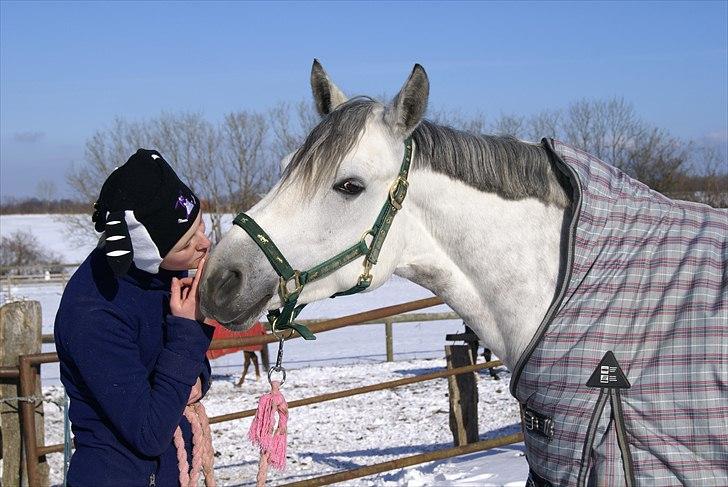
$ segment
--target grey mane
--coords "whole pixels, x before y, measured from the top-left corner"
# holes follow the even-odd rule
[[[427,168],[446,175],[470,185],[484,192],[493,192],[506,199],[515,200],[531,197],[565,208],[569,203],[560,174],[556,172],[548,153],[541,145],[527,143],[508,136],[499,136],[474,134],[435,124],[427,120],[423,120],[414,132],[413,137],[416,148],[414,168]]]
[[[506,199],[515,200],[531,197],[562,207],[568,206],[569,200],[565,189],[568,185],[554,165],[546,149],[540,145],[527,143],[508,136],[494,136],[469,133],[423,120],[412,134],[416,148],[412,170],[427,168],[446,175],[485,192],[493,192]],[[308,191],[319,188],[334,175],[344,157],[355,145],[362,134],[367,121],[379,103],[369,98],[361,97],[349,100],[328,115],[315,127],[295,154],[283,174],[282,181],[285,185],[294,173],[303,178]]]

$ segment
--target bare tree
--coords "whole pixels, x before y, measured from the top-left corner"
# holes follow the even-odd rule
[[[677,198],[700,202],[718,208],[728,208],[728,154],[712,145],[700,144],[695,144],[690,152],[691,170],[682,179],[682,185],[669,195]]]
[[[5,274],[12,271],[12,267],[23,267],[49,265],[59,264],[60,260],[60,256],[43,248],[38,240],[32,233],[25,231],[17,231],[8,236],[0,238],[0,267],[2,267],[0,273]]]
[[[685,178],[689,153],[692,144],[686,144],[670,135],[661,129],[653,128],[635,140],[627,150],[622,163],[622,169],[637,179],[654,189],[663,193],[668,194],[679,190]]]
[[[632,105],[621,98],[613,98],[608,100],[580,100],[570,105],[567,110],[562,127],[566,140],[592,154],[621,168],[627,166],[630,150],[635,147],[636,143],[648,130],[636,114]]]
[[[526,135],[528,139],[534,142],[539,142],[543,137],[558,138],[562,138],[562,119],[563,115],[560,110],[549,111],[545,110],[530,117],[526,123]]]
[[[279,163],[285,157],[299,148],[303,143],[307,135],[318,123],[320,119],[311,102],[301,101],[293,105],[285,102],[278,103],[267,113],[272,135],[270,142],[272,155]]]
[[[205,119],[202,114],[193,112],[165,113],[149,121],[133,122],[117,119],[109,129],[97,131],[88,141],[85,164],[75,167],[67,175],[68,182],[80,198],[89,202],[89,214],[67,219],[67,230],[77,243],[87,244],[94,233],[89,221],[92,205],[98,196],[101,186],[114,167],[122,164],[140,147],[153,148],[159,151],[200,198],[212,222],[210,234],[214,242],[222,237],[222,223],[223,214],[248,209],[271,186],[278,173],[268,143],[269,124],[265,116],[254,112],[241,111],[226,115],[220,123],[214,124]]]
[[[728,208],[728,150],[719,151],[717,147],[703,145],[694,152],[701,158],[703,170],[698,172],[699,176],[703,179],[703,183],[699,189],[702,194],[698,194],[696,199],[702,202],[718,208]]]
[[[201,113],[189,112],[176,113],[178,114],[165,113],[151,123],[152,144],[178,172],[181,178],[203,201],[203,206],[211,221],[210,236],[216,242],[221,236],[220,223],[225,209],[223,204],[224,190],[219,168],[223,150],[218,127],[206,120]]]
[[[495,119],[491,126],[492,132],[499,135],[505,135],[518,138],[522,138],[525,134],[526,123],[524,117],[512,114],[507,114],[501,113],[497,119]]]
[[[52,203],[56,196],[57,188],[54,182],[47,179],[43,179],[37,182],[36,189],[36,193],[38,197],[44,204],[46,211],[50,211]]]
[[[488,126],[485,115],[481,112],[476,113],[475,115],[469,116],[464,115],[461,111],[457,110],[437,109],[428,110],[427,119],[441,125],[445,125],[457,129],[476,134],[480,134],[487,133]]]
[[[69,241],[78,246],[87,246],[93,243],[97,237],[90,220],[93,209],[93,203],[97,200],[102,184],[115,167],[121,166],[139,147],[152,147],[148,135],[150,131],[149,122],[128,122],[120,118],[115,118],[110,128],[97,131],[87,140],[85,150],[85,159],[83,164],[73,164],[70,170],[66,175],[66,181],[74,192],[74,198],[87,204],[87,213],[75,215],[66,215],[55,218],[64,223]]]

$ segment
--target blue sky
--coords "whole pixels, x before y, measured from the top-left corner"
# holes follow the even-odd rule
[[[562,108],[576,99],[621,96],[633,104],[638,114],[651,123],[689,140],[707,138],[726,145],[728,128],[728,2],[525,2],[511,3],[489,2],[345,2],[196,3],[152,2],[74,3],[12,2],[0,1],[0,193],[1,197],[34,195],[39,179],[55,181],[62,195],[70,195],[63,179],[71,163],[83,163],[85,141],[96,131],[108,127],[116,116],[132,120],[150,119],[165,111],[201,111],[208,119],[219,120],[225,112],[242,109],[265,110],[279,101],[310,100],[309,76],[312,59],[318,57],[337,84],[349,94],[395,94],[416,61],[425,66],[431,81],[430,107],[496,116],[503,112],[527,115],[546,109]]]

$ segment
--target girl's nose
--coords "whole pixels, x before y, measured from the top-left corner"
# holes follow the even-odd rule
[[[203,250],[207,250],[210,248],[211,244],[210,240],[208,239],[206,235],[203,235],[203,236],[200,241],[200,243],[198,247],[198,250],[202,251]]]

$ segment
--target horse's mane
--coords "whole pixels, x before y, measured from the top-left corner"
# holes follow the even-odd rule
[[[569,203],[563,178],[555,167],[550,155],[542,145],[524,142],[509,136],[495,136],[470,133],[423,120],[412,134],[416,148],[412,170],[427,168],[451,177],[485,192],[493,192],[504,198],[514,200],[531,197],[565,208]],[[354,146],[362,135],[365,125],[377,105],[382,106],[379,102],[367,97],[357,97],[348,101],[329,114],[313,129],[299,149],[295,152],[282,177],[282,185],[291,180],[294,173],[304,179],[307,190],[314,190],[321,187],[337,170],[343,158]]]
[[[569,199],[564,189],[564,183],[555,167],[547,150],[540,144],[527,143],[509,136],[499,136],[476,134],[458,130],[423,120],[414,132],[413,137],[416,147],[416,153],[412,168],[427,168],[447,175],[472,186],[482,191],[495,193],[506,199],[516,200],[531,197],[539,199],[547,203],[565,207],[569,204]]]

